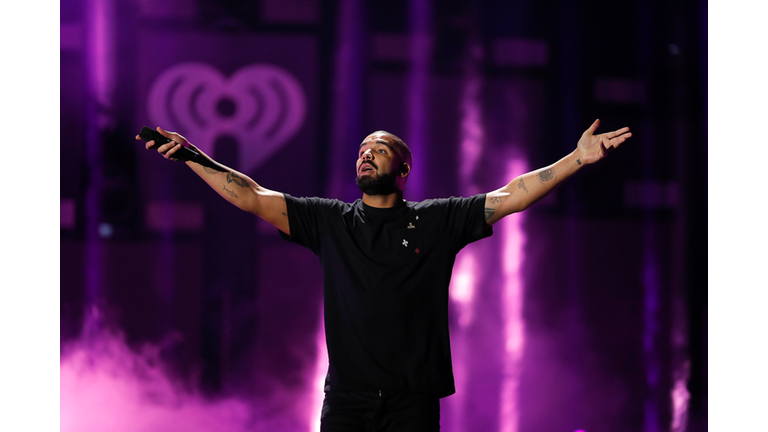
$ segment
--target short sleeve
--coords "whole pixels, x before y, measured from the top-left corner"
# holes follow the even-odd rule
[[[288,241],[299,244],[308,248],[317,254],[319,249],[319,241],[321,221],[321,217],[316,206],[311,198],[295,198],[288,194],[284,194],[286,202],[290,231],[290,236],[281,231],[278,231],[282,238]]]
[[[490,236],[494,233],[492,227],[486,223],[484,216],[485,194],[481,194],[470,197],[462,198],[452,197],[447,199],[448,218],[447,222],[449,232],[454,234],[454,250],[457,252],[470,243]]]
[[[316,254],[320,252],[321,237],[324,232],[333,229],[331,224],[340,222],[340,216],[344,209],[344,204],[338,200],[312,197],[308,198],[298,198],[284,193],[289,221],[290,235],[278,231],[283,239],[306,247]]]

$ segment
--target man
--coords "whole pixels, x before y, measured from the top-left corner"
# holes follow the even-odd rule
[[[543,197],[583,166],[596,162],[631,136],[628,127],[598,135],[594,134],[600,124],[598,119],[584,133],[573,152],[552,165],[517,177],[497,190],[467,198],[452,198],[409,202],[402,197],[412,164],[411,151],[396,135],[383,131],[374,132],[361,143],[356,165],[357,183],[363,194],[354,204],[323,198],[299,198],[266,189],[248,177],[211,160],[179,134],[156,129],[172,141],[157,149],[168,160],[183,146],[191,147],[209,160],[208,166],[185,162],[225,199],[242,209],[255,214],[278,228],[284,238],[309,248],[320,258],[323,269],[325,323],[329,362],[321,421],[321,431],[439,431],[439,399],[455,392],[448,335],[448,287],[456,254],[467,244],[492,235],[492,225],[507,215],[524,210]],[[148,149],[155,144],[151,141],[145,145]]]

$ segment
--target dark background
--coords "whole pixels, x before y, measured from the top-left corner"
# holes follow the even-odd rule
[[[211,64],[226,78],[252,63],[277,65],[291,73],[303,88],[307,111],[300,128],[261,164],[242,167],[242,142],[225,133],[209,141],[210,154],[269,188],[297,196],[321,196],[352,200],[360,195],[351,181],[357,147],[366,134],[382,128],[401,136],[414,150],[414,175],[405,196],[412,200],[492,191],[521,173],[507,171],[507,160],[524,160],[528,170],[545,166],[566,155],[595,117],[602,120],[601,132],[629,125],[635,135],[601,164],[588,167],[520,217],[525,238],[521,268],[525,341],[518,392],[518,431],[606,431],[707,430],[707,4],[702,2],[511,1],[369,2],[315,0],[261,1],[166,0],[153,2],[67,0],[61,3],[61,171],[61,349],[82,338],[94,305],[101,311],[98,325],[119,328],[129,344],[155,343],[174,373],[212,397],[234,394],[266,401],[277,394],[306,394],[319,353],[316,342],[321,310],[321,272],[311,252],[279,240],[275,229],[225,203],[183,164],[173,164],[144,149],[133,137],[143,125],[155,126],[146,106],[151,85],[164,70],[183,61]],[[501,269],[502,238],[499,234],[462,252],[480,257],[475,323],[466,328],[452,322],[456,348],[474,353],[453,355],[466,371],[469,384],[443,406],[443,430],[502,430],[501,396],[504,309],[498,300],[501,282],[485,277]],[[687,406],[675,410],[674,388],[680,382],[688,392]],[[432,43],[414,55],[410,49],[421,34]],[[176,126],[159,124],[198,143],[204,140]],[[274,408],[290,417],[293,408]]]

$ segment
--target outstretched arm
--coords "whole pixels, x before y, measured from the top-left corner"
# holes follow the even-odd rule
[[[194,150],[211,162],[210,166],[204,166],[188,160],[186,164],[220,195],[228,201],[241,209],[255,214],[276,227],[285,233],[290,235],[290,231],[285,198],[283,194],[263,187],[247,176],[232,169],[216,162],[177,133],[165,131],[158,127],[157,131],[173,141],[158,147],[157,151],[167,159],[176,160],[173,156],[182,146],[186,146]],[[146,143],[146,148],[150,149],[156,142],[150,141]],[[140,140],[138,134],[135,139]]]
[[[519,176],[503,187],[486,194],[485,209],[485,219],[489,225],[512,213],[523,211],[545,196],[581,168],[605,158],[608,152],[632,136],[628,126],[615,131],[597,135],[594,134],[600,123],[599,118],[584,132],[575,151],[551,165]]]

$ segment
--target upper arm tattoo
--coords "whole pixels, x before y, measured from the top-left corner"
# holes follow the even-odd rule
[[[555,170],[550,168],[542,171],[537,174],[537,177],[540,182],[543,183],[557,178]]]

